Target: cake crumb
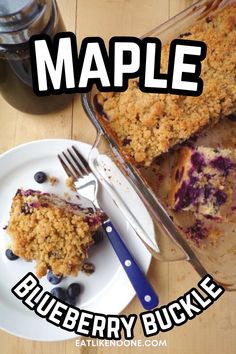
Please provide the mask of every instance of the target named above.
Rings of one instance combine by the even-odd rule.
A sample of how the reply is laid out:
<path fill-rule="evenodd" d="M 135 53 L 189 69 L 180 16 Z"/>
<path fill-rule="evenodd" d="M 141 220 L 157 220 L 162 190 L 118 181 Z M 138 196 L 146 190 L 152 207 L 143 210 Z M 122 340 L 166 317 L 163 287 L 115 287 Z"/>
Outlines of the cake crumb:
<path fill-rule="evenodd" d="M 66 185 L 71 191 L 76 192 L 75 182 L 73 178 L 72 177 L 68 177 L 66 181 Z"/>
<path fill-rule="evenodd" d="M 89 275 L 94 273 L 95 272 L 95 268 L 94 264 L 89 262 L 85 262 L 82 266 L 81 270 L 85 273 Z"/>
<path fill-rule="evenodd" d="M 64 198 L 69 201 L 71 201 L 71 197 L 69 193 L 65 192 L 64 194 Z"/>
<path fill-rule="evenodd" d="M 57 178 L 53 176 L 49 176 L 48 180 L 49 182 L 52 186 L 56 186 L 59 182 L 58 178 Z"/>

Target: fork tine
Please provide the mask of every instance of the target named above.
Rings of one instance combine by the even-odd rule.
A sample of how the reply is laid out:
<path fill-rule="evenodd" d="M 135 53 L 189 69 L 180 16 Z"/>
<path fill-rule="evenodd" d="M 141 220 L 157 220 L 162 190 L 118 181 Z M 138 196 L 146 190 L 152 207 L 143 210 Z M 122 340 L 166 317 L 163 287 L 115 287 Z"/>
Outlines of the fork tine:
<path fill-rule="evenodd" d="M 80 162 L 80 166 L 83 167 L 84 167 L 85 173 L 87 174 L 91 173 L 91 170 L 89 165 L 85 158 L 81 155 L 75 146 L 72 146 L 72 148 L 77 156 L 77 158 L 78 158 Z"/>
<path fill-rule="evenodd" d="M 60 162 L 65 171 L 69 177 L 73 178 L 73 180 L 76 180 L 77 179 L 75 175 L 73 174 L 64 161 L 60 155 L 59 154 L 57 155 Z"/>
<path fill-rule="evenodd" d="M 69 171 L 73 171 L 73 175 L 75 176 L 75 180 L 81 177 L 81 174 L 76 169 L 67 156 L 65 152 L 62 153 L 69 166 L 66 166 L 71 170 Z"/>
<path fill-rule="evenodd" d="M 80 176 L 84 176 L 82 175 L 87 174 L 85 170 L 84 169 L 83 165 L 80 164 L 80 161 L 78 161 L 78 157 L 77 159 L 70 150 L 71 149 L 67 149 L 67 151 L 73 161 L 76 166 L 75 166 L 80 174 Z"/>

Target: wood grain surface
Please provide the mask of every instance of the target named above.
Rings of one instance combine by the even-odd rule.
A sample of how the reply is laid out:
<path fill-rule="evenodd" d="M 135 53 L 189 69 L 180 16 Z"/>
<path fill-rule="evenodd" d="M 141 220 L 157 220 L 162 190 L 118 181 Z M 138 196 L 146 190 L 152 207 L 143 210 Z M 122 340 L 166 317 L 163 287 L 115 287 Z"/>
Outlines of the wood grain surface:
<path fill-rule="evenodd" d="M 196 318 L 183 326 L 175 328 L 171 331 L 151 338 L 152 339 L 166 339 L 167 347 L 121 347 L 117 348 L 93 347 L 84 347 L 80 348 L 75 346 L 75 340 L 53 343 L 35 342 L 17 338 L 0 330 L 0 354 L 80 354 L 90 353 L 99 354 L 111 352 L 118 353 L 136 353 L 159 352 L 167 354 L 222 354 L 231 354 L 236 353 L 236 298 L 235 293 L 226 292 L 212 307 Z M 75 31 L 79 42 L 86 36 L 102 36 L 105 40 L 114 35 L 129 35 L 140 36 L 155 26 L 162 23 L 194 2 L 190 0 L 85 0 L 58 0 L 59 7 L 68 30 Z M 71 105 L 58 113 L 41 116 L 36 116 L 22 113 L 9 106 L 0 96 L 0 153 L 5 151 L 12 147 L 25 142 L 45 138 L 72 138 L 87 142 L 92 143 L 95 136 L 95 131 L 82 109 L 79 96 L 76 95 Z M 197 284 L 199 277 L 190 265 L 186 262 L 161 263 L 153 259 L 148 275 L 153 285 L 159 294 L 162 304 L 172 301 Z M 125 310 L 124 314 L 134 313 L 139 314 L 142 310 L 136 297 Z M 135 332 L 135 339 L 145 339 L 138 321 Z"/>

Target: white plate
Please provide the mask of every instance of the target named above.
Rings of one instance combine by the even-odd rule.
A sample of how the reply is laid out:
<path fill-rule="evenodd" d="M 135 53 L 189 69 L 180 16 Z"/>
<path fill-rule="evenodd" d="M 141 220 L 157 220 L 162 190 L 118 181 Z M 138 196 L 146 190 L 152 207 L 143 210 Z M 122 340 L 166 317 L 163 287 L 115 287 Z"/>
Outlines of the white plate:
<path fill-rule="evenodd" d="M 65 184 L 66 175 L 57 158 L 57 154 L 74 144 L 87 159 L 91 146 L 80 142 L 68 140 L 41 140 L 19 146 L 5 153 L 0 156 L 0 278 L 0 328 L 15 335 L 28 339 L 44 341 L 54 341 L 74 338 L 76 335 L 63 330 L 49 323 L 24 306 L 11 292 L 11 288 L 27 273 L 35 271 L 34 264 L 23 260 L 9 261 L 4 254 L 10 242 L 10 238 L 2 228 L 7 225 L 12 198 L 18 188 L 30 189 L 29 188 L 56 193 L 63 197 L 65 192 L 70 193 Z M 84 290 L 79 299 L 78 308 L 106 314 L 119 314 L 129 303 L 135 295 L 134 291 L 109 242 L 105 239 L 101 244 L 94 246 L 90 253 L 90 260 L 95 264 L 96 272 L 90 276 L 81 273 L 75 278 L 69 277 L 64 279 L 60 285 L 65 287 L 72 282 L 77 281 L 84 285 Z M 107 212 L 145 273 L 148 269 L 151 261 L 151 256 L 133 230 L 125 220 L 111 198 L 102 190 L 100 196 L 103 209 Z M 53 187 L 48 182 L 40 185 L 35 182 L 33 176 L 38 171 L 45 171 L 48 175 L 57 177 L 60 183 Z M 150 226 L 150 233 L 153 233 L 152 223 L 147 218 L 147 214 L 140 208 L 138 218 L 144 218 L 144 223 Z M 44 276 L 40 281 L 45 291 L 49 291 L 53 287 Z"/>

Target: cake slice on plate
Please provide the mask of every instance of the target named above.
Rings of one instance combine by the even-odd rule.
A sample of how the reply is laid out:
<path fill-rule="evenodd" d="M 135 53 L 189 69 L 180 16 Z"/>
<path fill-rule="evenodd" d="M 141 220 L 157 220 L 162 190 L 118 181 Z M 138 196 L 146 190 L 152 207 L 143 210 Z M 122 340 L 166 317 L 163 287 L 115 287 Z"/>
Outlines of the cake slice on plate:
<path fill-rule="evenodd" d="M 234 151 L 227 149 L 216 149 L 205 147 L 186 147 L 181 148 L 175 160 L 172 172 L 170 189 L 169 194 L 169 206 L 176 211 L 184 210 L 193 212 L 194 214 L 225 221 L 232 219 L 236 205 L 235 193 L 236 177 L 236 155 Z"/>
<path fill-rule="evenodd" d="M 56 275 L 68 276 L 69 275 L 77 275 L 88 255 L 88 249 L 94 242 L 93 235 L 100 226 L 102 222 L 102 212 L 92 213 L 90 210 L 81 208 L 78 204 L 70 203 L 60 198 L 54 194 L 44 193 L 33 190 L 18 190 L 12 202 L 10 218 L 7 231 L 11 238 L 12 243 L 11 248 L 14 254 L 28 261 L 36 260 L 36 273 L 39 278 L 46 275 L 48 268 Z"/>

